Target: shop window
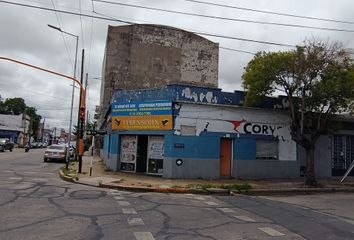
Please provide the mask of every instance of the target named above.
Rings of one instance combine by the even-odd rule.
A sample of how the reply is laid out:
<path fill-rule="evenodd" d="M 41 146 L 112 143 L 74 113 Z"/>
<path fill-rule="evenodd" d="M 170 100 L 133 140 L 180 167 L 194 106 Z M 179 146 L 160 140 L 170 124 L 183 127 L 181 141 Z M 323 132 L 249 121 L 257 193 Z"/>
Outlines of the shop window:
<path fill-rule="evenodd" d="M 181 125 L 181 135 L 184 136 L 195 136 L 196 134 L 196 128 L 195 126 Z"/>
<path fill-rule="evenodd" d="M 258 139 L 260 140 L 256 140 L 256 159 L 273 160 L 279 159 L 278 158 L 279 153 L 278 150 L 278 141 L 274 140 L 262 140 Z"/>

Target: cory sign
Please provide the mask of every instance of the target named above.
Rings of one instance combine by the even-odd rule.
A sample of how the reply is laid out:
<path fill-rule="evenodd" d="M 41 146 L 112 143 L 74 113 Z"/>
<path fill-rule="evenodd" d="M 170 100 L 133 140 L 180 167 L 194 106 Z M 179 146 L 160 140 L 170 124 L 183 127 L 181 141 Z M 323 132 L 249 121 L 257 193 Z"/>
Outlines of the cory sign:
<path fill-rule="evenodd" d="M 277 131 L 283 127 L 272 124 L 260 123 L 249 122 L 243 119 L 241 121 L 225 120 L 228 122 L 232 123 L 234 127 L 233 130 L 239 133 L 254 134 L 267 135 L 271 135 L 276 136 L 278 135 Z"/>
<path fill-rule="evenodd" d="M 112 130 L 171 130 L 173 125 L 172 124 L 172 102 L 168 101 L 156 101 L 152 102 L 141 102 L 119 103 L 112 103 Z"/>

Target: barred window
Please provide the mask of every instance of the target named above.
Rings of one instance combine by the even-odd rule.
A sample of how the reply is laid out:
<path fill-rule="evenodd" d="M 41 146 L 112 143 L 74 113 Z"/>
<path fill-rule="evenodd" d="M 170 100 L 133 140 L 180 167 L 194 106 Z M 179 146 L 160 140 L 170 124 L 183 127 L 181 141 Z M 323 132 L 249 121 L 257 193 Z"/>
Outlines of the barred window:
<path fill-rule="evenodd" d="M 260 140 L 256 140 L 256 159 L 263 159 L 268 160 L 266 159 L 273 160 L 278 159 L 279 154 L 278 147 L 278 141 L 276 140 L 264 140 L 258 139 Z"/>

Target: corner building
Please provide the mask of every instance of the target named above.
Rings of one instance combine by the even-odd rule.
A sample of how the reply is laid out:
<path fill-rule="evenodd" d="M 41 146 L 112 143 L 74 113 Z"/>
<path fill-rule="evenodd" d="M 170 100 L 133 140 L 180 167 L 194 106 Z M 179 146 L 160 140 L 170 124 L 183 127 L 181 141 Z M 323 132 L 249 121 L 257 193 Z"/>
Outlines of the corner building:
<path fill-rule="evenodd" d="M 284 98 L 269 98 L 257 108 L 247 108 L 241 107 L 244 96 L 243 92 L 226 93 L 216 88 L 200 87 L 175 84 L 161 88 L 138 90 L 118 90 L 114 93 L 104 126 L 108 132 L 104 140 L 104 160 L 107 167 L 114 171 L 138 172 L 162 176 L 168 178 L 201 178 L 212 179 L 225 177 L 246 178 L 285 178 L 298 177 L 300 167 L 297 158 L 297 145 L 290 138 L 290 120 L 285 109 L 287 105 Z"/>

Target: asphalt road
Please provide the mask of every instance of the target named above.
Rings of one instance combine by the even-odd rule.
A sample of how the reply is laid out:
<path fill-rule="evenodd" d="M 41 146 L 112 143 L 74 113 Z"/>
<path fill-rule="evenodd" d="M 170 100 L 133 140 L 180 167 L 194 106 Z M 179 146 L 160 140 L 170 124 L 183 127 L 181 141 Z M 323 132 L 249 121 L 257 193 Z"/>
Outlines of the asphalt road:
<path fill-rule="evenodd" d="M 0 240 L 37 239 L 117 239 L 121 240 L 184 239 L 200 240 L 209 239 L 309 239 L 317 239 L 321 240 L 332 239 L 354 239 L 354 194 L 338 194 L 303 196 L 274 197 L 216 196 L 184 194 L 136 193 L 123 191 L 109 190 L 64 182 L 58 176 L 58 170 L 62 164 L 43 162 L 43 150 L 32 150 L 25 154 L 23 149 L 17 149 L 13 152 L 0 153 Z"/>

